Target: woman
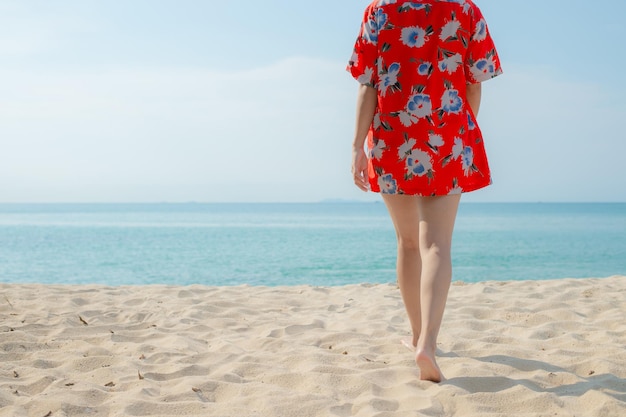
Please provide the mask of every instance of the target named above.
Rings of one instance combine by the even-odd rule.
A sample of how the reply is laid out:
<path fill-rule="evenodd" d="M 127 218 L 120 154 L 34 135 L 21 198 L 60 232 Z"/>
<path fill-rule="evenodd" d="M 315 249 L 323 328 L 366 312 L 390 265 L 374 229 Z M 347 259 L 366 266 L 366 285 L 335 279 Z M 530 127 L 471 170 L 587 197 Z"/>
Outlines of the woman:
<path fill-rule="evenodd" d="M 453 229 L 461 194 L 483 188 L 492 182 L 481 133 L 476 121 L 481 99 L 481 83 L 502 73 L 499 59 L 481 10 L 470 0 L 376 0 L 367 7 L 348 70 L 360 84 L 357 97 L 357 113 L 353 147 L 352 170 L 355 184 L 362 190 L 380 192 L 394 224 L 398 241 L 397 278 L 412 330 L 413 339 L 404 342 L 415 352 L 421 380 L 439 382 L 445 379 L 435 359 L 436 345 L 452 275 L 451 244 Z M 366 137 L 368 154 L 363 150 Z"/>

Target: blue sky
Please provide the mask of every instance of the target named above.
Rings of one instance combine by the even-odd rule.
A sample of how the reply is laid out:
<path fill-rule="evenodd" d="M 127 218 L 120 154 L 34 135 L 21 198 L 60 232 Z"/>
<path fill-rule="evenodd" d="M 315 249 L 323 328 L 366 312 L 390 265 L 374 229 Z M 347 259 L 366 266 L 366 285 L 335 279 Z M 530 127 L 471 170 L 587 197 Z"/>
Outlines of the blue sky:
<path fill-rule="evenodd" d="M 367 0 L 267 1 L 137 0 L 131 1 L 91 0 L 0 0 L 0 202 L 311 201 L 342 199 L 377 200 L 376 195 L 362 193 L 353 186 L 350 173 L 350 152 L 356 85 L 345 70 Z M 505 75 L 485 83 L 480 118 L 495 181 L 491 187 L 465 196 L 466 201 L 626 201 L 626 135 L 622 126 L 626 118 L 624 81 L 626 25 L 626 1 L 617 0 L 528 0 L 522 1 L 478 0 L 500 53 Z"/>

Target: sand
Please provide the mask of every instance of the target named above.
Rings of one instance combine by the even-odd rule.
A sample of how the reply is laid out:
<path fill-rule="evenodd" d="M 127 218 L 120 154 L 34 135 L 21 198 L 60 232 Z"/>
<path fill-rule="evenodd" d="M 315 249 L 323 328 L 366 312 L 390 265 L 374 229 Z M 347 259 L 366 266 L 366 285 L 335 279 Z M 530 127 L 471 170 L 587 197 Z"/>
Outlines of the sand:
<path fill-rule="evenodd" d="M 121 287 L 0 284 L 0 416 L 325 416 L 466 416 L 546 416 L 609 417 L 626 416 L 626 276 L 597 279 L 453 284 L 439 340 L 439 363 L 448 380 L 440 385 L 419 380 L 412 353 L 398 342 L 408 334 L 408 324 L 396 285 L 355 285 L 339 287 L 257 287 L 153 286 Z"/>

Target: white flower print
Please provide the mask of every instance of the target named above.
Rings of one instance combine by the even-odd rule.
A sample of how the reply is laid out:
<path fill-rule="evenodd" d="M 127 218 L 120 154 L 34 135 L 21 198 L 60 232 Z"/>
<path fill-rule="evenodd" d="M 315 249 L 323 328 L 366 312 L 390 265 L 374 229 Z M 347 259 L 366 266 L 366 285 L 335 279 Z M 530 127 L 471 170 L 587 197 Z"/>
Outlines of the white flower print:
<path fill-rule="evenodd" d="M 463 63 L 462 56 L 458 53 L 449 57 L 446 57 L 439 61 L 439 68 L 441 72 L 447 72 L 448 74 L 452 74 L 460 68 Z"/>
<path fill-rule="evenodd" d="M 452 148 L 452 153 L 443 158 L 442 163 L 443 167 L 449 163 L 454 160 L 458 160 L 463 154 L 464 150 L 463 140 L 459 137 L 455 137 L 454 140 L 454 144 Z"/>
<path fill-rule="evenodd" d="M 409 113 L 405 111 L 401 111 L 399 114 L 399 118 L 403 126 L 408 127 L 415 123 L 419 120 L 418 118 L 413 116 Z"/>
<path fill-rule="evenodd" d="M 417 26 L 403 28 L 401 34 L 401 40 L 406 46 L 418 48 L 422 47 L 426 42 L 426 30 Z"/>
<path fill-rule="evenodd" d="M 440 40 L 445 41 L 448 39 L 456 37 L 458 29 L 460 28 L 460 23 L 457 19 L 449 21 L 442 27 L 440 35 Z"/>
<path fill-rule="evenodd" d="M 430 133 L 429 135 L 429 139 L 428 143 L 430 147 L 435 149 L 439 147 L 444 145 L 444 141 L 442 136 L 438 134 Z"/>
<path fill-rule="evenodd" d="M 370 157 L 374 159 L 379 160 L 382 158 L 383 152 L 387 149 L 384 140 L 378 140 L 375 146 L 370 151 Z"/>
<path fill-rule="evenodd" d="M 456 195 L 461 194 L 463 193 L 463 189 L 457 185 L 449 191 L 448 195 Z"/>
<path fill-rule="evenodd" d="M 360 75 L 357 79 L 357 81 L 361 84 L 368 85 L 372 85 L 374 70 L 372 67 L 366 67 L 364 73 Z"/>
<path fill-rule="evenodd" d="M 374 130 L 378 130 L 380 128 L 382 124 L 381 125 L 380 113 L 378 112 L 376 112 L 373 119 L 373 126 Z"/>
<path fill-rule="evenodd" d="M 400 160 L 406 159 L 408 155 L 410 155 L 411 152 L 416 143 L 416 139 L 410 139 L 404 143 L 398 150 L 398 155 Z"/>
<path fill-rule="evenodd" d="M 378 5 L 379 6 L 383 6 L 391 4 L 395 4 L 397 0 L 379 0 Z"/>
<path fill-rule="evenodd" d="M 429 176 L 432 172 L 432 159 L 428 153 L 418 149 L 414 149 L 408 157 L 407 156 L 406 162 L 407 170 L 409 175 L 415 175 L 420 177 L 428 174 Z"/>
<path fill-rule="evenodd" d="M 462 139 L 458 137 L 455 137 L 454 141 L 454 145 L 452 149 L 452 159 L 456 159 L 460 156 L 463 151 L 463 146 Z"/>

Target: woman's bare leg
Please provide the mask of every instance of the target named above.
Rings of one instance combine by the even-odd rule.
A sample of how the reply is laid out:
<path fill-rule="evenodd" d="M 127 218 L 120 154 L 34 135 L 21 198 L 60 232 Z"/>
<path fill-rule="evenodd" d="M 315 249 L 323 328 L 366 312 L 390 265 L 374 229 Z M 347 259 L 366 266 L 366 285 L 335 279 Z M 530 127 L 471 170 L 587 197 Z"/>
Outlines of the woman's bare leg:
<path fill-rule="evenodd" d="M 419 228 L 419 218 L 417 197 L 400 195 L 382 195 L 395 228 L 398 243 L 397 248 L 397 280 L 412 330 L 412 339 L 409 343 L 415 348 L 421 331 L 421 324 L 420 281 L 422 265 L 420 255 L 419 241 L 420 237 Z"/>
<path fill-rule="evenodd" d="M 444 379 L 435 359 L 437 337 L 440 329 L 452 275 L 451 256 L 452 233 L 461 195 L 433 197 L 390 196 L 384 195 L 384 200 L 388 208 L 398 236 L 398 281 L 416 340 L 415 332 L 419 328 L 416 344 L 416 362 L 420 369 L 420 379 L 438 382 Z M 419 278 L 406 277 L 407 272 L 412 270 L 404 268 L 406 261 L 400 259 L 400 254 L 407 257 L 406 236 L 414 237 L 416 221 L 419 238 L 416 245 L 411 239 L 409 246 L 418 248 L 421 267 L 420 273 L 411 275 Z M 418 315 L 420 319 L 420 325 L 414 324 Z M 416 314 L 416 306 L 418 306 L 420 313 Z M 418 300 L 414 299 L 417 292 Z M 417 281 L 418 289 L 414 287 Z"/>
<path fill-rule="evenodd" d="M 451 252 L 452 235 L 460 199 L 460 195 L 419 198 L 420 226 L 420 252 L 422 260 L 421 302 L 422 306 L 422 326 L 416 353 L 416 361 L 421 371 L 420 379 L 438 382 L 445 379 L 436 362 L 435 356 L 437 339 L 444 312 L 452 275 Z"/>

